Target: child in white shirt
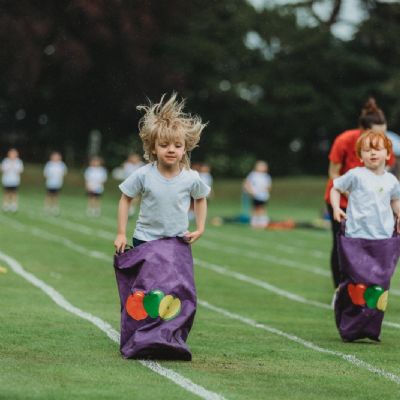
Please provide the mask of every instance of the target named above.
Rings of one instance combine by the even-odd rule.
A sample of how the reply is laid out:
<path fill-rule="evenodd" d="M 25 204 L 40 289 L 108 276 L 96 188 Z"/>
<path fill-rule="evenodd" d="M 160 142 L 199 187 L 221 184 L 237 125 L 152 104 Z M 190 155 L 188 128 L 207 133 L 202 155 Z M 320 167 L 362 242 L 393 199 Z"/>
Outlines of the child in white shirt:
<path fill-rule="evenodd" d="M 256 162 L 253 170 L 247 177 L 244 183 L 244 189 L 252 198 L 252 203 L 253 207 L 252 209 L 251 226 L 254 228 L 264 228 L 268 225 L 269 221 L 266 209 L 270 195 L 271 185 L 272 180 L 268 172 L 268 166 L 267 162 L 261 160 Z"/>
<path fill-rule="evenodd" d="M 131 175 L 119 186 L 122 192 L 119 204 L 117 237 L 114 243 L 117 252 L 123 251 L 127 243 L 126 230 L 129 206 L 133 198 L 141 194 L 140 210 L 132 243 L 137 246 L 145 242 L 166 237 L 182 237 L 190 244 L 195 242 L 204 233 L 207 208 L 206 198 L 209 193 L 210 189 L 200 178 L 198 173 L 190 169 L 190 164 L 188 153 L 196 147 L 199 141 L 201 133 L 205 126 L 197 116 L 192 116 L 183 112 L 184 102 L 178 102 L 175 94 L 165 102 L 164 95 L 158 104 L 137 107 L 145 112 L 139 126 L 145 154 L 144 158 L 151 163 L 137 170 Z M 191 196 L 195 199 L 195 211 L 197 228 L 192 232 L 188 232 L 188 213 Z"/>
<path fill-rule="evenodd" d="M 346 222 L 345 236 L 354 238 L 375 239 L 384 239 L 392 236 L 395 222 L 394 215 L 397 219 L 397 231 L 400 232 L 400 223 L 399 219 L 400 209 L 400 188 L 399 183 L 395 176 L 385 170 L 386 161 L 390 158 L 392 147 L 390 139 L 382 133 L 376 133 L 372 131 L 367 131 L 361 135 L 356 144 L 356 152 L 365 166 L 351 169 L 345 174 L 335 179 L 330 195 L 334 219 L 339 222 L 344 218 Z M 346 213 L 340 208 L 340 193 L 349 193 L 349 201 Z"/>
<path fill-rule="evenodd" d="M 102 158 L 95 156 L 90 159 L 89 167 L 85 170 L 84 175 L 86 187 L 88 198 L 87 215 L 93 217 L 97 217 L 101 215 L 101 207 L 100 198 L 104 191 L 104 184 L 107 179 L 107 170 L 102 166 L 103 162 Z"/>
<path fill-rule="evenodd" d="M 13 148 L 8 150 L 7 157 L 1 162 L 2 182 L 4 192 L 3 203 L 3 211 L 8 212 L 17 212 L 18 208 L 18 196 L 17 192 L 20 184 L 20 176 L 23 171 L 23 163 L 19 157 L 19 152 Z"/>
<path fill-rule="evenodd" d="M 45 165 L 43 173 L 46 180 L 46 189 L 47 191 L 45 199 L 45 211 L 54 215 L 58 215 L 60 213 L 59 204 L 59 193 L 63 185 L 64 178 L 67 172 L 67 168 L 65 164 L 62 160 L 61 153 L 55 151 L 50 154 L 50 159 Z"/>

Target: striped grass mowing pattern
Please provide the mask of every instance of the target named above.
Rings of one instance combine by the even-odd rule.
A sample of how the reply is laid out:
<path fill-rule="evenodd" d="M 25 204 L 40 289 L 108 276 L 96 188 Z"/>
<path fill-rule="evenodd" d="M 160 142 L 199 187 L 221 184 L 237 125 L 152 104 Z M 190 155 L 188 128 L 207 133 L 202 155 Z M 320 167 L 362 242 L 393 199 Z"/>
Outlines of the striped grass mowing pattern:
<path fill-rule="evenodd" d="M 330 311 L 314 304 L 328 305 L 332 292 L 329 274 L 321 275 L 279 264 L 282 259 L 309 267 L 314 265 L 328 273 L 329 234 L 325 232 L 253 232 L 242 226 L 226 226 L 218 228 L 209 227 L 208 233 L 192 248 L 197 262 L 196 276 L 200 302 L 197 318 L 189 340 L 194 356 L 192 363 L 162 362 L 162 366 L 175 371 L 198 385 L 231 399 L 265 398 L 286 399 L 326 399 L 378 397 L 388 399 L 397 399 L 399 369 L 398 361 L 398 330 L 384 327 L 381 344 L 344 344 L 338 338 Z M 191 398 L 191 394 L 133 363 L 121 360 L 116 349 L 87 327 L 87 323 L 73 321 L 57 311 L 11 273 L 0 275 L 0 297 L 5 307 L 0 332 L 2 338 L 0 364 L 0 398 L 24 398 L 21 386 L 30 389 L 38 398 L 102 398 L 120 398 L 130 392 L 134 398 L 145 394 L 150 398 Z M 33 274 L 53 287 L 72 303 L 109 323 L 115 331 L 119 326 L 118 303 L 111 263 L 113 233 L 112 223 L 115 212 L 115 197 L 104 197 L 104 218 L 90 221 L 84 217 L 85 199 L 76 194 L 62 197 L 63 217 L 45 220 L 38 211 L 39 199 L 34 192 L 28 202 L 22 201 L 19 215 L 1 219 L 0 249 L 15 258 Z M 394 323 L 400 320 L 400 308 L 393 297 L 386 318 Z M 210 214 L 224 206 L 215 200 L 210 207 Z M 41 354 L 49 359 L 52 368 L 46 367 L 41 360 Z M 34 216 L 24 210 L 33 205 Z M 397 274 L 392 285 L 399 287 Z M 227 274 L 217 273 L 214 267 L 225 268 L 219 271 Z M 102 360 L 106 360 L 107 368 L 102 368 Z M 146 386 L 137 388 L 137 381 Z M 259 287 L 255 282 L 268 283 Z M 354 359 L 360 363 L 357 368 Z"/>

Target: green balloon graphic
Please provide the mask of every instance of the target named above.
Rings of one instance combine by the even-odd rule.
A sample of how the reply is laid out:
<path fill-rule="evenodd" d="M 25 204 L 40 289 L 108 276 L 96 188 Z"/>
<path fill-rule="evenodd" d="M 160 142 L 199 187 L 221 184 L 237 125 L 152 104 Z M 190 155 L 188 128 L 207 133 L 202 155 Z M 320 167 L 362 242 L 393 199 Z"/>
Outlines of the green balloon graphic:
<path fill-rule="evenodd" d="M 374 285 L 369 287 L 365 290 L 364 297 L 366 301 L 368 308 L 372 309 L 376 308 L 379 298 L 385 290 L 383 288 L 377 285 Z"/>
<path fill-rule="evenodd" d="M 157 318 L 159 315 L 159 307 L 161 300 L 165 297 L 164 293 L 160 290 L 156 289 L 157 290 L 153 290 L 146 294 L 143 301 L 144 307 L 146 311 L 151 318 Z"/>

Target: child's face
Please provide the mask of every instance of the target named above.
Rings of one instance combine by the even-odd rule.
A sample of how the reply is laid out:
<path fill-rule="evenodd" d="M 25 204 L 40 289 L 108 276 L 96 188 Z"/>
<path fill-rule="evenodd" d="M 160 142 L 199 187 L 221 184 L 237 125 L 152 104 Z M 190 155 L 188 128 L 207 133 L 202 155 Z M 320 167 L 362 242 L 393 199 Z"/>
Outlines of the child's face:
<path fill-rule="evenodd" d="M 155 143 L 155 148 L 153 151 L 157 158 L 158 163 L 159 163 L 166 167 L 171 167 L 179 165 L 185 153 L 185 143 L 183 137 L 178 136 L 173 140 L 169 142 L 165 140 L 161 140 L 157 139 Z"/>
<path fill-rule="evenodd" d="M 60 154 L 58 153 L 52 153 L 50 157 L 50 160 L 53 161 L 61 161 L 61 159 L 62 159 Z"/>
<path fill-rule="evenodd" d="M 17 159 L 18 157 L 18 152 L 14 149 L 10 149 L 12 150 L 9 150 L 7 154 L 8 158 L 13 159 Z"/>
<path fill-rule="evenodd" d="M 255 167 L 255 171 L 265 173 L 269 172 L 268 171 L 268 167 L 266 163 L 262 162 L 257 162 L 259 163 L 256 163 Z"/>
<path fill-rule="evenodd" d="M 391 157 L 387 150 L 384 146 L 383 140 L 380 140 L 375 147 L 376 149 L 372 147 L 369 139 L 366 139 L 363 144 L 361 148 L 361 160 L 367 168 L 372 170 L 383 169 L 385 165 L 387 160 Z"/>
<path fill-rule="evenodd" d="M 96 167 L 101 166 L 101 160 L 97 158 L 94 158 L 90 160 L 90 166 Z"/>

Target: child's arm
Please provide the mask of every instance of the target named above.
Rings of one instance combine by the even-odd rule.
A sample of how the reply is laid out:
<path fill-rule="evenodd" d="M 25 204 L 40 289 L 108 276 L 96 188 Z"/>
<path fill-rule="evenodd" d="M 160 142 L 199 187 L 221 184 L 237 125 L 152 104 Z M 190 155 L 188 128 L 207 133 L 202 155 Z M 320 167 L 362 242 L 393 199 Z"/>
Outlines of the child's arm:
<path fill-rule="evenodd" d="M 117 235 L 114 244 L 117 252 L 123 252 L 127 243 L 126 234 L 126 229 L 128 218 L 129 209 L 132 199 L 124 194 L 122 194 L 119 202 L 118 213 L 118 218 Z"/>
<path fill-rule="evenodd" d="M 340 222 L 341 222 L 342 216 L 345 220 L 347 217 L 346 213 L 340 208 L 340 197 L 341 193 L 336 189 L 333 186 L 330 192 L 330 199 L 333 210 L 333 216 L 335 221 Z"/>
<path fill-rule="evenodd" d="M 192 232 L 188 232 L 184 237 L 187 238 L 187 242 L 190 244 L 194 243 L 197 239 L 199 239 L 204 232 L 207 212 L 207 201 L 205 197 L 204 198 L 196 199 L 194 201 L 194 210 L 196 221 L 197 229 Z"/>
<path fill-rule="evenodd" d="M 394 213 L 396 217 L 396 229 L 399 234 L 400 232 L 400 199 L 395 198 L 397 199 L 391 199 L 391 206 Z"/>

